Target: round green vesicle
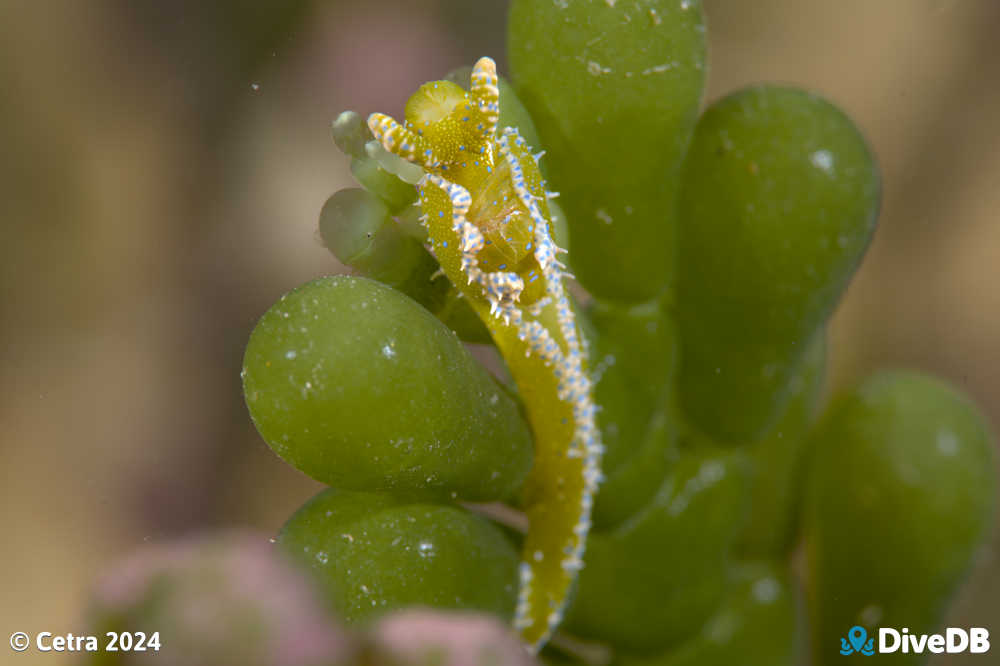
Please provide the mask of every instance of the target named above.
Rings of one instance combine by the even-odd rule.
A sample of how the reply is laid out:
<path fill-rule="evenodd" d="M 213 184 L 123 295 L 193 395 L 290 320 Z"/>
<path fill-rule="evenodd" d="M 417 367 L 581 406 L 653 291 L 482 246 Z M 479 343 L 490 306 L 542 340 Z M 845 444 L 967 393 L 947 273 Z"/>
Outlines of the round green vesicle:
<path fill-rule="evenodd" d="M 411 228 L 395 220 L 385 197 L 380 197 L 368 190 L 349 188 L 338 191 L 329 198 L 321 210 L 319 228 L 321 238 L 337 259 L 362 275 L 378 281 L 406 294 L 443 321 L 466 342 L 491 343 L 488 332 L 461 294 L 440 271 L 440 266 Z M 362 164 L 364 170 L 379 172 L 383 178 L 415 195 L 415 189 L 381 168 L 374 159 L 354 159 L 353 165 Z M 405 219 L 412 212 L 418 212 L 415 207 L 407 207 Z"/>
<path fill-rule="evenodd" d="M 419 305 L 397 291 L 368 279 L 339 276 L 315 280 L 285 295 L 261 319 L 251 336 L 244 360 L 243 381 L 247 405 L 259 432 L 280 457 L 315 479 L 340 488 L 359 490 L 421 491 L 430 495 L 483 501 L 509 498 L 524 480 L 532 462 L 532 437 L 516 403 L 469 354 L 454 333 Z"/>
<path fill-rule="evenodd" d="M 685 411 L 696 424 L 718 440 L 746 442 L 760 437 L 774 422 L 788 396 L 789 378 L 819 327 L 828 318 L 863 255 L 875 227 L 880 193 L 878 171 L 865 141 L 849 118 L 822 98 L 800 90 L 763 85 L 740 91 L 712 105 L 700 119 L 685 163 L 679 205 L 680 225 L 676 300 L 682 347 L 680 390 Z"/>
<path fill-rule="evenodd" d="M 328 199 L 321 210 L 319 228 L 321 238 L 338 260 L 374 279 L 397 288 L 420 279 L 429 290 L 431 283 L 430 277 L 435 262 L 417 240 L 405 234 L 392 219 L 384 201 L 368 191 L 358 188 L 340 189 Z"/>
<path fill-rule="evenodd" d="M 838 400 L 822 421 L 815 436 L 803 520 L 809 576 L 808 589 L 813 632 L 814 664 L 868 664 L 866 655 L 841 656 L 836 649 L 849 628 L 860 624 L 873 636 L 875 627 L 908 627 L 910 634 L 937 633 L 944 608 L 967 572 L 992 523 L 995 488 L 995 450 L 982 415 L 965 397 L 936 379 L 910 372 L 885 372 L 874 375 Z M 899 664 L 920 664 L 926 655 L 898 653 L 879 655 L 880 662 Z"/>
<path fill-rule="evenodd" d="M 365 156 L 351 160 L 351 171 L 356 180 L 368 191 L 374 194 L 384 201 L 391 212 L 398 214 L 404 210 L 406 206 L 413 205 L 416 200 L 416 191 L 414 186 L 401 180 L 395 175 L 387 171 L 374 159 Z"/>
<path fill-rule="evenodd" d="M 703 87 L 706 56 L 702 3 L 656 0 L 554 2 L 550 0 L 514 0 L 509 13 L 508 50 L 514 86 L 533 119 L 546 153 L 543 164 L 571 224 L 573 249 L 570 262 L 581 283 L 594 294 L 611 301 L 638 302 L 655 298 L 666 288 L 673 266 L 676 225 L 674 215 L 679 169 L 695 121 Z"/>
<path fill-rule="evenodd" d="M 364 119 L 355 111 L 348 110 L 340 113 L 332 124 L 332 137 L 337 147 L 346 155 L 356 158 L 366 155 L 365 145 L 374 138 Z"/>
<path fill-rule="evenodd" d="M 626 460 L 606 476 L 600 486 L 594 502 L 592 522 L 596 531 L 608 530 L 620 525 L 652 501 L 679 454 L 677 448 L 678 430 L 674 416 L 669 409 L 662 409 L 653 413 L 640 439 L 637 447 Z"/>
<path fill-rule="evenodd" d="M 638 654 L 657 653 L 693 635 L 723 599 L 727 588 L 726 574 L 731 546 L 742 522 L 745 491 L 745 460 L 739 451 L 720 454 L 687 453 L 680 458 L 652 501 L 625 523 L 610 531 L 590 533 L 576 595 L 567 614 L 566 629 L 582 637 L 609 642 L 623 651 Z"/>
<path fill-rule="evenodd" d="M 330 489 L 320 493 L 297 511 L 283 527 L 278 538 L 279 545 L 308 568 L 340 616 L 350 623 L 363 622 L 395 609 L 413 606 L 484 611 L 509 619 L 516 600 L 518 554 L 502 532 L 487 520 L 454 506 L 419 503 L 384 494 L 348 492 Z"/>
<path fill-rule="evenodd" d="M 325 203 L 320 213 L 319 228 L 321 238 L 337 259 L 362 275 L 387 285 L 405 294 L 433 313 L 438 314 L 445 306 L 453 287 L 444 276 L 436 275 L 439 265 L 420 240 L 414 237 L 393 219 L 385 201 L 369 191 L 357 187 L 338 190 Z M 387 176 L 401 182 L 383 170 Z M 370 166 L 375 164 L 373 160 L 368 160 Z M 412 186 L 403 184 L 413 192 Z"/>
<path fill-rule="evenodd" d="M 825 378 L 826 354 L 826 335 L 821 332 L 813 342 L 790 380 L 789 400 L 775 427 L 762 439 L 745 448 L 749 458 L 750 508 L 748 520 L 737 543 L 737 553 L 746 558 L 782 558 L 793 545 L 803 482 L 804 460 L 807 454 L 808 428 L 812 425 Z"/>
<path fill-rule="evenodd" d="M 602 461 L 603 481 L 596 496 L 592 520 L 596 530 L 607 529 L 622 522 L 651 500 L 660 486 L 675 455 L 676 419 L 667 413 L 668 393 L 671 387 L 676 363 L 676 328 L 661 308 L 647 305 L 628 307 L 594 301 L 587 313 L 591 326 L 584 329 L 590 343 L 592 374 L 595 381 L 595 398 L 601 409 L 599 421 L 605 452 Z"/>
<path fill-rule="evenodd" d="M 605 475 L 612 473 L 632 455 L 638 447 L 654 413 L 662 409 L 666 401 L 665 391 L 673 378 L 676 358 L 676 328 L 662 310 L 654 306 L 625 307 L 595 301 L 586 312 L 590 325 L 586 332 L 590 343 L 591 372 L 595 383 L 595 398 L 601 408 L 602 443 L 605 449 L 601 464 Z"/>
<path fill-rule="evenodd" d="M 787 574 L 773 564 L 755 562 L 734 567 L 734 587 L 719 608 L 696 635 L 676 648 L 654 657 L 637 657 L 621 656 L 613 662 L 616 666 L 794 666 L 799 663 L 797 656 L 800 641 L 794 590 Z"/>

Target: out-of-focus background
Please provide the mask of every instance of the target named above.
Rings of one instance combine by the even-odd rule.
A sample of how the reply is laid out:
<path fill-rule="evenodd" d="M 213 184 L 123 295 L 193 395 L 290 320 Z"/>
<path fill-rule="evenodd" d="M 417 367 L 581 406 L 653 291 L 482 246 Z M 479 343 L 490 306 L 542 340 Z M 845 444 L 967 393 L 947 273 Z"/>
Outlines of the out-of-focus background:
<path fill-rule="evenodd" d="M 0 2 L 0 517 L 0 630 L 78 632 L 85 596 L 96 574 L 136 545 L 221 526 L 248 526 L 271 532 L 319 486 L 277 459 L 255 433 L 243 405 L 238 378 L 242 351 L 255 320 L 284 292 L 311 278 L 341 269 L 317 240 L 317 214 L 327 196 L 350 181 L 347 162 L 330 141 L 329 122 L 344 108 L 400 114 L 405 97 L 420 83 L 489 53 L 504 71 L 504 1 L 441 0 L 199 2 L 144 0 Z M 708 101 L 749 82 L 774 81 L 806 86 L 834 100 L 856 120 L 874 146 L 884 174 L 884 205 L 876 240 L 833 323 L 831 379 L 834 388 L 877 367 L 904 365 L 938 373 L 971 394 L 1000 428 L 1000 66 L 995 45 L 1000 29 L 1000 4 L 992 0 L 763 0 L 752 3 L 706 0 L 711 50 Z M 1000 557 L 990 548 L 954 609 L 949 625 L 1000 627 Z M 60 657 L 29 651 L 13 660 L 20 664 L 60 662 Z M 955 656 L 935 664 L 966 663 Z"/>

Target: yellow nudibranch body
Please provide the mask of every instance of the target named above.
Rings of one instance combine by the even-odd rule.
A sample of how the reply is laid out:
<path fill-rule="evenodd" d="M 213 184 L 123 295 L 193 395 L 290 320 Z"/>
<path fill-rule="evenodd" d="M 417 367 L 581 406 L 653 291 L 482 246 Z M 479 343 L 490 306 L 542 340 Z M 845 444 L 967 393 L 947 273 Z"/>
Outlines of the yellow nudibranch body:
<path fill-rule="evenodd" d="M 485 322 L 521 393 L 535 439 L 535 456 L 522 501 L 530 524 L 523 548 L 515 623 L 525 641 L 537 652 L 559 624 L 577 571 L 581 568 L 593 500 L 600 478 L 601 447 L 585 353 L 564 284 L 564 267 L 557 259 L 558 248 L 553 241 L 547 199 L 555 194 L 546 192 L 537 159 L 514 128 L 498 129 L 499 93 L 495 62 L 483 57 L 474 66 L 469 91 L 447 81 L 426 83 L 408 101 L 403 125 L 382 114 L 371 114 L 367 124 L 385 149 L 423 168 L 426 172 L 417 187 L 431 248 L 449 279 L 457 286 Z"/>

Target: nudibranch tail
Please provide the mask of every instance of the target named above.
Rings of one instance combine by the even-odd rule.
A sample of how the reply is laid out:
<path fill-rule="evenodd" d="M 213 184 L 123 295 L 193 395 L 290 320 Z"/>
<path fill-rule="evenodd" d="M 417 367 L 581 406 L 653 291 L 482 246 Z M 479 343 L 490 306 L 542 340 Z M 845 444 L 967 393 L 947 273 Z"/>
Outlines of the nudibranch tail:
<path fill-rule="evenodd" d="M 530 522 L 523 549 L 515 624 L 530 647 L 540 650 L 559 624 L 577 571 L 582 567 L 594 493 L 600 480 L 601 447 L 585 351 L 581 344 L 574 312 L 564 287 L 565 268 L 556 256 L 562 250 L 553 242 L 546 192 L 537 159 L 515 129 L 507 128 L 498 133 L 499 91 L 495 63 L 484 57 L 474 66 L 469 92 L 446 82 L 426 83 L 408 102 L 405 124 L 378 113 L 368 118 L 371 131 L 386 149 L 425 168 L 426 174 L 417 187 L 432 250 L 446 275 L 460 289 L 488 327 L 522 395 L 535 438 L 535 461 L 524 490 L 524 507 Z"/>

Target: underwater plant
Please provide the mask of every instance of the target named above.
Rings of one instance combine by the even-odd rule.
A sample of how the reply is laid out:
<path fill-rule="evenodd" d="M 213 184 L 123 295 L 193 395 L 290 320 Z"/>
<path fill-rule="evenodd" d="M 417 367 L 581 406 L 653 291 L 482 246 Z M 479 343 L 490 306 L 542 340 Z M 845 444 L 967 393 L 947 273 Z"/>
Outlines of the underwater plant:
<path fill-rule="evenodd" d="M 344 112 L 332 129 L 360 187 L 335 192 L 319 215 L 323 241 L 355 274 L 320 278 L 287 294 L 262 317 L 248 343 L 242 375 L 248 408 L 261 437 L 287 462 L 330 487 L 293 514 L 276 540 L 301 563 L 342 619 L 358 626 L 406 606 L 483 611 L 512 622 L 527 648 L 556 663 L 608 660 L 621 664 L 795 664 L 808 634 L 814 663 L 843 662 L 838 641 L 852 626 L 908 626 L 913 633 L 932 633 L 985 537 L 994 510 L 993 444 L 984 420 L 971 401 L 937 379 L 906 371 L 876 373 L 824 407 L 825 326 L 875 232 L 880 193 L 879 172 L 870 148 L 848 116 L 817 94 L 772 84 L 747 87 L 701 109 L 706 67 L 704 12 L 695 0 L 574 1 L 514 0 L 509 15 L 509 83 L 488 58 L 417 88 L 400 118 Z M 462 342 L 491 345 L 503 369 L 491 375 Z M 807 593 L 806 621 L 797 610 L 797 584 Z M 920 663 L 921 655 L 897 654 L 898 663 Z"/>

